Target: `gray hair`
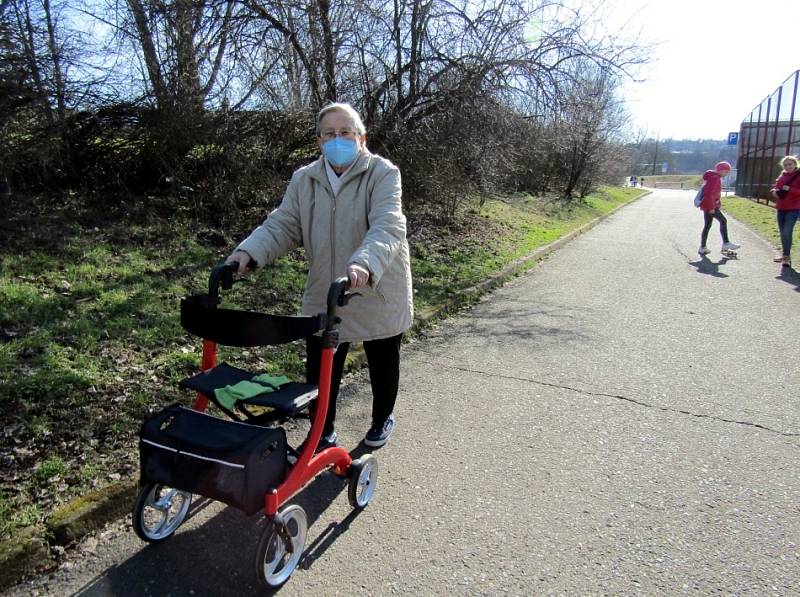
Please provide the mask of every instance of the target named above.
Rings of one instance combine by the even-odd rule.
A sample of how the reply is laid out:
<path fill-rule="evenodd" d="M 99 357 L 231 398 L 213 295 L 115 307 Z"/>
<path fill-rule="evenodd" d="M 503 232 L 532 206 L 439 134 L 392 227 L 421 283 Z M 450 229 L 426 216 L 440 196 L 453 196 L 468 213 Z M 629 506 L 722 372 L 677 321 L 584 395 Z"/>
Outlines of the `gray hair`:
<path fill-rule="evenodd" d="M 319 137 L 321 133 L 321 123 L 325 115 L 331 112 L 340 112 L 345 114 L 351 119 L 356 131 L 357 135 L 366 135 L 366 130 L 361 118 L 357 111 L 349 104 L 345 103 L 331 103 L 324 106 L 319 112 L 316 119 L 316 136 Z"/>

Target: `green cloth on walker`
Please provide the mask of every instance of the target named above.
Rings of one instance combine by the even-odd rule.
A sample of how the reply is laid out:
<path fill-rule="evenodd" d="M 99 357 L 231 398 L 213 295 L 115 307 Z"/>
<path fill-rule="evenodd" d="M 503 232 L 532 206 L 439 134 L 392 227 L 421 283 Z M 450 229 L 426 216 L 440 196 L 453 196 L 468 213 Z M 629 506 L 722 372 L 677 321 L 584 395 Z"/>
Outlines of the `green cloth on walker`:
<path fill-rule="evenodd" d="M 235 406 L 236 402 L 249 399 L 273 391 L 290 382 L 289 378 L 283 375 L 275 376 L 264 374 L 252 377 L 252 380 L 245 380 L 220 388 L 215 389 L 215 395 L 217 400 L 224 408 L 231 409 Z"/>

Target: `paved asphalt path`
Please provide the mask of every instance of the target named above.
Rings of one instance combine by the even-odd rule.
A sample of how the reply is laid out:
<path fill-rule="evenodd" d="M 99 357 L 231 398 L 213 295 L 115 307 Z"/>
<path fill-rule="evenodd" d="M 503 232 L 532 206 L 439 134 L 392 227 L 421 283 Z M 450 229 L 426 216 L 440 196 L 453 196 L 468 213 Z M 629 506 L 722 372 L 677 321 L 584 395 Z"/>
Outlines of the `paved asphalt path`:
<path fill-rule="evenodd" d="M 712 255 L 702 260 L 696 255 L 701 219 L 687 191 L 658 191 L 624 208 L 470 310 L 451 319 L 405 347 L 398 430 L 379 455 L 380 479 L 373 502 L 358 515 L 349 508 L 345 485 L 330 473 L 317 478 L 297 499 L 312 520 L 303 560 L 281 595 L 378 595 L 691 594 L 784 595 L 800 593 L 800 483 L 797 473 L 800 450 L 800 277 L 771 262 L 771 248 L 743 226 L 730 222 L 732 240 L 743 245 L 738 259 L 720 258 L 716 223 L 711 235 Z M 255 548 L 263 521 L 213 503 L 199 503 L 192 518 L 164 545 L 144 547 L 123 520 L 81 543 L 57 572 L 8 591 L 11 596 L 33 594 L 218 596 L 259 594 L 254 571 Z M 346 445 L 356 445 L 367 425 L 369 390 L 361 373 L 343 391 L 339 433 Z"/>

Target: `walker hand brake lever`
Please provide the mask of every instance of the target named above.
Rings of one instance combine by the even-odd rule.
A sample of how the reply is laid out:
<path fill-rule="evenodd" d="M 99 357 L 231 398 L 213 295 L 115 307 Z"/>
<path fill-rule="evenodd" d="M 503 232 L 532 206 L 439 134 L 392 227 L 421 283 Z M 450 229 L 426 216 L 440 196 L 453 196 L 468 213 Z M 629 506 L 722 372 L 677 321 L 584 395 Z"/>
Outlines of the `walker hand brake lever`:
<path fill-rule="evenodd" d="M 359 292 L 343 292 L 340 296 L 337 302 L 338 306 L 344 306 L 348 304 L 350 298 L 355 297 L 362 296 Z"/>

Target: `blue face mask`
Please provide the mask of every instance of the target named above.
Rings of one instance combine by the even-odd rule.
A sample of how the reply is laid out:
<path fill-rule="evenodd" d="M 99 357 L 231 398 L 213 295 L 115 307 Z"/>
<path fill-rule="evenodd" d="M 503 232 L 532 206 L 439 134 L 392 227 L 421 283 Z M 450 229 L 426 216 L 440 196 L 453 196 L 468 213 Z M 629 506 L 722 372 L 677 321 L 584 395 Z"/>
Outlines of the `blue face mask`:
<path fill-rule="evenodd" d="M 358 147 L 355 140 L 337 137 L 324 143 L 322 147 L 324 156 L 333 167 L 344 167 L 349 165 L 354 161 L 358 154 Z"/>

